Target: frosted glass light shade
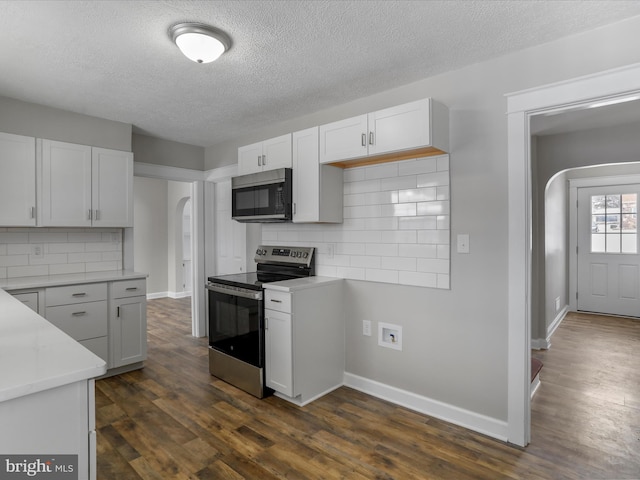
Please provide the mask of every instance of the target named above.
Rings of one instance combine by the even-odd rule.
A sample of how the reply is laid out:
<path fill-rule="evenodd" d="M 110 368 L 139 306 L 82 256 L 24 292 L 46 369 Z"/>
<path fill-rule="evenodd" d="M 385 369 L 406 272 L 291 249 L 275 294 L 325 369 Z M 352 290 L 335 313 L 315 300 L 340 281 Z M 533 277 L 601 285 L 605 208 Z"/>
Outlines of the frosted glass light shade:
<path fill-rule="evenodd" d="M 185 56 L 191 60 L 198 63 L 208 63 L 213 61 L 220 57 L 230 46 L 231 42 L 228 36 L 223 32 L 207 25 L 196 23 L 184 23 L 173 26 L 170 30 L 170 34 L 173 40 Z"/>

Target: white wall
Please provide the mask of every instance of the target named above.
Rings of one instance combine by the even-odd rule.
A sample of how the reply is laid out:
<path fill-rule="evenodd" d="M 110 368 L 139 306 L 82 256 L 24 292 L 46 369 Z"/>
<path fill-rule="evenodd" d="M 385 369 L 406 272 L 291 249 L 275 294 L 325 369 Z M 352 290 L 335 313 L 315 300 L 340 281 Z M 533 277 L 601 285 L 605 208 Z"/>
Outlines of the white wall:
<path fill-rule="evenodd" d="M 451 234 L 470 233 L 471 253 L 464 255 L 451 252 L 451 291 L 349 280 L 347 284 L 347 372 L 377 381 L 498 421 L 507 419 L 507 300 L 508 252 L 507 131 L 505 94 L 629 64 L 640 62 L 640 17 L 626 21 L 430 78 L 304 117 L 266 126 L 263 130 L 249 133 L 233 141 L 207 148 L 205 152 L 205 168 L 215 168 L 236 163 L 237 147 L 255 141 L 430 96 L 448 105 L 450 112 Z M 362 337 L 362 319 L 403 324 L 406 346 L 402 352 L 376 347 L 372 337 Z M 416 46 L 416 61 L 428 61 Z"/>
<path fill-rule="evenodd" d="M 169 295 L 173 297 L 183 291 L 182 266 L 183 261 L 182 254 L 182 220 L 184 203 L 191 197 L 191 184 L 186 182 L 169 181 L 166 209 L 167 219 L 167 231 L 168 239 L 167 246 L 168 288 Z"/>
<path fill-rule="evenodd" d="M 166 296 L 168 289 L 168 224 L 167 210 L 168 192 L 167 180 L 163 180 L 139 177 L 134 177 L 134 270 L 148 273 L 147 286 L 148 295 Z"/>

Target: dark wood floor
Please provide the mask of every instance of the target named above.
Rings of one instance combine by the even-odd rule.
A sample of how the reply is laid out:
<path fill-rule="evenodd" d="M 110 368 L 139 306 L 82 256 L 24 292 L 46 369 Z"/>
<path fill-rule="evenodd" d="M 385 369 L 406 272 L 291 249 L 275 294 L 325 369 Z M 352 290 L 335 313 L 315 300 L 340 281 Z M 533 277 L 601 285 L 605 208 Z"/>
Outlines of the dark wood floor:
<path fill-rule="evenodd" d="M 533 479 L 640 478 L 640 323 L 630 320 L 570 315 L 554 335 L 551 351 L 534 353 L 544 362 L 541 387 L 532 404 L 532 443 L 523 450 L 343 387 L 301 409 L 275 397 L 259 401 L 208 374 L 206 340 L 191 338 L 189 300 L 158 299 L 148 302 L 149 356 L 144 369 L 96 382 L 96 418 L 98 433 L 98 479 L 414 479 Z"/>

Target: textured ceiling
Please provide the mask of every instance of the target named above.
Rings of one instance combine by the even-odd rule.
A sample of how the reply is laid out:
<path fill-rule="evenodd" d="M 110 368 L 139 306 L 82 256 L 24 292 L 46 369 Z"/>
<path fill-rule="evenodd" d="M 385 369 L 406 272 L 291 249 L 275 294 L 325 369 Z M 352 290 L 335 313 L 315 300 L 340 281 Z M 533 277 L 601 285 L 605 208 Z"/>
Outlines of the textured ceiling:
<path fill-rule="evenodd" d="M 0 95 L 133 124 L 135 131 L 166 139 L 202 146 L 212 145 L 273 122 L 290 119 L 460 67 L 640 14 L 640 1 L 492 1 L 488 0 L 410 1 L 132 1 L 23 1 L 0 0 Z M 227 32 L 234 42 L 231 50 L 215 63 L 199 65 L 185 59 L 167 36 L 168 27 L 182 21 L 196 21 L 211 24 Z"/>

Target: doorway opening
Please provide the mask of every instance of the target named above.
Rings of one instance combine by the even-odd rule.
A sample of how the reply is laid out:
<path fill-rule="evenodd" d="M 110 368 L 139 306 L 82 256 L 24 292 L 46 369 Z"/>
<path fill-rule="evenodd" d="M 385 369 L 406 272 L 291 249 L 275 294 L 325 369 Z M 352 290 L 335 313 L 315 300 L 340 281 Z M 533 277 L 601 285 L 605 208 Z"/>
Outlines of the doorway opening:
<path fill-rule="evenodd" d="M 534 202 L 533 191 L 532 147 L 531 128 L 533 119 L 540 116 L 590 109 L 606 104 L 611 105 L 640 99 L 640 63 L 576 79 L 508 95 L 508 175 L 509 223 L 508 284 L 508 440 L 516 445 L 527 446 L 531 437 L 530 381 L 531 365 L 531 323 L 533 308 L 532 293 L 536 287 L 532 261 L 533 235 L 532 210 Z"/>

